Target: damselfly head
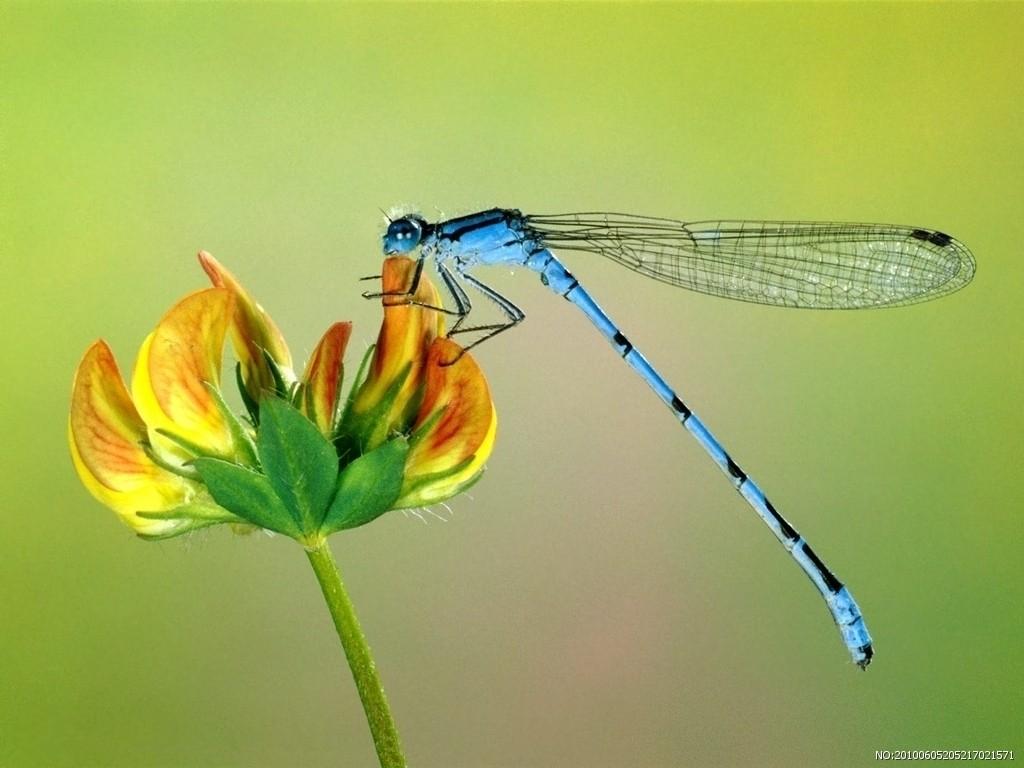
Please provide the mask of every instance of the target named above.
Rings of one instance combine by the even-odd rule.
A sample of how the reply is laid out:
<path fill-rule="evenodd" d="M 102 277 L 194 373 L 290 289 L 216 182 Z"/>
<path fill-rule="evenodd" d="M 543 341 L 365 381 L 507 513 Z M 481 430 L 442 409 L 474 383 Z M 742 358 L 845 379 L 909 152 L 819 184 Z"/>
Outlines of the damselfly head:
<path fill-rule="evenodd" d="M 383 237 L 383 248 L 386 255 L 408 253 L 418 246 L 422 241 L 429 228 L 427 222 L 419 216 L 408 215 L 396 219 L 390 223 Z"/>

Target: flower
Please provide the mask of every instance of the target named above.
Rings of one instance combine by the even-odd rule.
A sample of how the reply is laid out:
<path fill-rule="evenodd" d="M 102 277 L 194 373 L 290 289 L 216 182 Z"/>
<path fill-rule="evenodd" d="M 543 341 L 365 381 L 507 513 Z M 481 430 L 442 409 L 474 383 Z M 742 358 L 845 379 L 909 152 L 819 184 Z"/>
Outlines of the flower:
<path fill-rule="evenodd" d="M 205 251 L 199 251 L 198 258 L 201 265 L 215 286 L 226 288 L 235 298 L 230 328 L 233 344 L 243 372 L 243 382 L 248 396 L 256 401 L 262 392 L 272 390 L 278 383 L 275 370 L 290 375 L 292 366 L 291 356 L 282 334 L 262 307 L 251 298 L 234 276 Z"/>
<path fill-rule="evenodd" d="M 385 440 L 388 433 L 405 425 L 418 414 L 419 400 L 422 396 L 428 352 L 433 341 L 445 331 L 442 313 L 425 310 L 422 305 L 440 306 L 439 292 L 428 279 L 421 279 L 411 300 L 418 303 L 413 304 L 399 296 L 389 295 L 406 289 L 415 277 L 415 262 L 408 258 L 392 257 L 385 260 L 382 278 L 384 318 L 374 350 L 368 376 L 354 394 L 348 431 L 361 440 L 360 449 L 371 449 Z"/>
<path fill-rule="evenodd" d="M 331 326 L 318 343 L 308 362 L 303 378 L 300 406 L 304 415 L 315 424 L 326 437 L 332 438 L 340 415 L 344 352 L 351 334 L 352 326 L 350 322 L 338 322 Z"/>
<path fill-rule="evenodd" d="M 413 279 L 416 263 L 408 258 L 392 257 L 385 260 L 383 275 L 384 317 L 367 378 L 355 391 L 344 432 L 348 439 L 357 438 L 359 450 L 372 449 L 394 430 L 412 435 L 401 492 L 395 503 L 396 509 L 431 505 L 465 490 L 477 480 L 492 449 L 496 431 L 496 415 L 486 380 L 473 358 L 444 335 L 444 321 L 440 313 L 401 301 L 402 297 L 388 296 L 388 292 L 401 291 Z M 413 300 L 429 306 L 440 306 L 440 296 L 432 283 L 422 277 Z"/>
<path fill-rule="evenodd" d="M 412 428 L 415 438 L 406 461 L 403 488 L 395 504 L 396 508 L 428 506 L 465 490 L 479 479 L 493 447 L 497 428 L 496 414 L 485 379 L 473 358 L 448 339 L 438 337 L 429 346 L 425 367 L 424 396 Z M 448 366 L 443 363 L 454 358 L 458 361 Z"/>
<path fill-rule="evenodd" d="M 119 514 L 126 523 L 144 535 L 160 534 L 173 526 L 172 522 L 142 518 L 136 513 L 140 510 L 162 511 L 179 506 L 195 493 L 195 484 L 157 464 L 144 448 L 149 433 L 122 380 L 112 353 L 105 341 L 97 341 L 86 351 L 75 378 L 69 427 L 71 453 L 78 474 L 85 486 L 102 502 Z"/>
<path fill-rule="evenodd" d="M 495 441 L 496 417 L 486 380 L 473 358 L 446 337 L 441 313 L 424 305 L 438 306 L 438 290 L 423 276 L 412 299 L 396 295 L 412 281 L 416 263 L 403 257 L 386 258 L 383 271 L 384 317 L 376 345 L 368 352 L 347 398 L 343 398 L 344 355 L 352 328 L 350 323 L 333 323 L 316 346 L 300 379 L 295 375 L 287 345 L 272 319 L 229 272 L 206 252 L 198 257 L 214 286 L 186 296 L 167 312 L 141 346 L 128 392 L 108 344 L 98 340 L 85 353 L 73 381 L 68 435 L 74 467 L 86 488 L 143 538 L 166 538 L 220 522 L 279 531 L 313 547 L 331 532 L 364 524 L 389 510 L 433 504 L 458 494 L 479 478 Z M 237 360 L 236 379 L 246 415 L 233 414 L 220 385 L 224 341 L 230 335 Z"/>

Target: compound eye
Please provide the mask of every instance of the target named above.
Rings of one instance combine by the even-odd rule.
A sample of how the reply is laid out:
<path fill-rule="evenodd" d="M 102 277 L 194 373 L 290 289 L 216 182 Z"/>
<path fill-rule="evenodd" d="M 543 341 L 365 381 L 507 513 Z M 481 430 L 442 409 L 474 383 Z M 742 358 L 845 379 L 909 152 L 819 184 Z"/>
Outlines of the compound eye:
<path fill-rule="evenodd" d="M 422 228 L 419 222 L 414 219 L 406 217 L 394 221 L 389 226 L 385 237 L 386 245 L 390 252 L 408 252 L 418 245 L 422 237 Z"/>

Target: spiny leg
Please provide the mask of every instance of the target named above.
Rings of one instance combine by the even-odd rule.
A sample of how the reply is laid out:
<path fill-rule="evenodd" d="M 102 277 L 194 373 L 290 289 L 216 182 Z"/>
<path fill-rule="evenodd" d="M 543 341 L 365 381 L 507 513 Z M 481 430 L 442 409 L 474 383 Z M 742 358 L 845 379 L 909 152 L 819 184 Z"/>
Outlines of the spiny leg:
<path fill-rule="evenodd" d="M 482 336 L 463 348 L 459 356 L 500 333 L 513 327 L 525 319 L 525 314 L 518 306 L 489 286 L 467 273 L 459 273 L 461 277 L 469 283 L 486 297 L 495 303 L 508 319 L 509 322 L 478 325 L 464 328 L 459 327 L 461 320 L 449 332 L 449 337 L 457 333 L 485 332 Z M 468 298 L 463 290 L 463 295 L 468 303 Z M 455 283 L 454 275 L 449 275 Z"/>
<path fill-rule="evenodd" d="M 469 297 L 447 265 L 442 262 L 437 264 L 438 272 L 451 296 L 457 305 L 457 310 L 453 313 L 459 315 L 447 334 L 449 337 L 458 332 L 461 325 L 472 310 L 472 303 Z"/>
<path fill-rule="evenodd" d="M 410 298 L 405 304 L 434 310 L 457 318 L 448 332 L 448 338 L 458 333 L 485 332 L 482 336 L 463 348 L 455 359 L 441 365 L 448 366 L 457 362 L 465 352 L 498 334 L 516 325 L 525 319 L 525 313 L 516 305 L 494 289 L 468 274 L 460 272 L 459 275 L 496 304 L 508 319 L 508 322 L 485 324 L 463 328 L 462 324 L 471 312 L 473 307 L 469 296 L 459 283 L 455 274 L 443 263 L 437 263 L 438 272 L 456 305 L 456 310 L 412 300 L 418 288 L 422 275 L 425 257 L 421 256 L 417 261 L 410 285 L 403 291 L 362 292 L 362 296 L 367 299 L 375 299 L 385 297 L 403 297 Z M 374 275 L 359 279 L 364 280 L 377 279 Z"/>
<path fill-rule="evenodd" d="M 422 274 L 425 258 L 421 257 L 418 261 L 409 287 L 400 291 L 372 292 L 363 292 L 362 297 L 368 299 L 375 299 L 383 297 L 404 297 L 410 300 L 397 303 L 403 306 L 416 306 L 440 312 L 444 314 L 457 317 L 454 327 L 458 327 L 471 308 L 463 290 L 459 287 L 455 286 L 453 278 L 443 264 L 438 264 L 438 269 L 449 291 L 457 305 L 457 309 L 450 309 L 446 307 L 413 300 L 409 297 L 413 297 L 418 289 Z M 380 279 L 380 275 L 358 278 L 362 280 Z"/>
<path fill-rule="evenodd" d="M 425 255 L 421 254 L 417 261 L 410 285 L 404 290 L 397 291 L 363 292 L 362 297 L 366 299 L 376 299 L 384 297 L 399 296 L 411 296 L 415 294 L 418 288 L 422 275 L 425 259 Z M 360 278 L 361 281 L 377 279 L 381 276 L 369 276 Z"/>

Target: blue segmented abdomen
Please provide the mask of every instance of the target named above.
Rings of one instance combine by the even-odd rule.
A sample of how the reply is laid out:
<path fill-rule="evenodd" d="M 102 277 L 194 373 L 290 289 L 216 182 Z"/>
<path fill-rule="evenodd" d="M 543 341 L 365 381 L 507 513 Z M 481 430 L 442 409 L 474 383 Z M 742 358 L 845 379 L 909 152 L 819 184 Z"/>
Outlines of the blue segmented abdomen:
<path fill-rule="evenodd" d="M 822 595 L 854 662 L 863 669 L 869 664 L 873 655 L 872 641 L 857 603 L 842 582 L 829 570 L 794 527 L 779 514 L 763 492 L 732 458 L 714 436 L 638 350 L 632 344 L 575 278 L 549 250 L 538 249 L 525 259 L 526 266 L 538 272 L 546 286 L 578 307 L 591 321 L 622 357 L 640 376 L 672 411 L 680 422 L 705 450 L 751 507 L 772 531 Z"/>

